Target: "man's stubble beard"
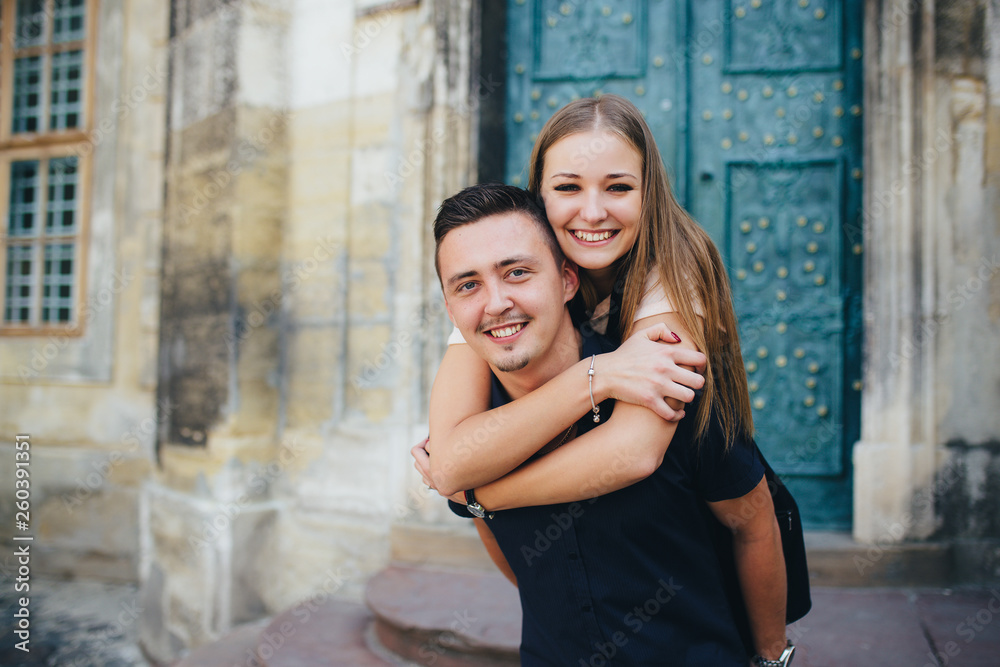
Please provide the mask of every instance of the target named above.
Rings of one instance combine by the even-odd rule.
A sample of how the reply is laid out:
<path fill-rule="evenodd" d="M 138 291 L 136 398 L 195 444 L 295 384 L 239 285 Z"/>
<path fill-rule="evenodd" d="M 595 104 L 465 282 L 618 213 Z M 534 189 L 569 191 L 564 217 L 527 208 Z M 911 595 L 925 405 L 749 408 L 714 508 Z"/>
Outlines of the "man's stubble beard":
<path fill-rule="evenodd" d="M 493 363 L 498 371 L 506 373 L 519 371 L 526 367 L 531 362 L 531 355 L 527 353 L 522 353 L 514 357 L 506 358 Z"/>

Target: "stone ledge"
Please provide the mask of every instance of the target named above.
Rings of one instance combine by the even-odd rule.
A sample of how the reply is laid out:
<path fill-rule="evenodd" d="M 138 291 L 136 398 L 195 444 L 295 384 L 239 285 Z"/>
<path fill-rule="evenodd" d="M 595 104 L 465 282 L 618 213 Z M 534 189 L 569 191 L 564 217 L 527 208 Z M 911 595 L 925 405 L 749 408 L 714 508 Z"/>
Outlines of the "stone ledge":
<path fill-rule="evenodd" d="M 846 533 L 811 531 L 806 533 L 807 559 L 812 586 L 861 588 L 870 587 L 897 587 L 910 586 L 925 587 L 948 586 L 957 583 L 951 544 L 923 542 L 917 543 L 899 543 L 888 545 L 869 545 L 856 542 Z"/>
<path fill-rule="evenodd" d="M 500 574 L 477 571 L 395 565 L 387 568 L 375 576 L 369 583 L 366 595 L 368 605 L 376 617 L 375 631 L 379 641 L 394 653 L 419 664 L 440 667 L 505 667 L 519 664 L 518 653 L 521 615 L 519 597 L 515 588 Z"/>
<path fill-rule="evenodd" d="M 372 614 L 361 605 L 332 598 L 326 598 L 308 606 L 299 605 L 274 617 L 240 626 L 216 641 L 198 648 L 171 667 L 219 667 L 225 665 L 236 665 L 240 667 L 310 667 L 314 665 L 324 665 L 330 667 L 390 667 L 410 664 L 397 659 L 372 641 Z"/>
<path fill-rule="evenodd" d="M 213 667 L 223 665 L 244 665 L 248 666 L 260 663 L 255 651 L 260 634 L 269 621 L 265 620 L 239 626 L 216 641 L 201 647 L 193 651 L 180 661 L 173 663 L 173 667 Z"/>
<path fill-rule="evenodd" d="M 438 567 L 457 567 L 462 569 L 490 572 L 497 572 L 475 530 L 439 526 L 398 524 L 391 527 L 390 536 L 391 560 L 396 563 L 416 565 L 431 564 Z"/>

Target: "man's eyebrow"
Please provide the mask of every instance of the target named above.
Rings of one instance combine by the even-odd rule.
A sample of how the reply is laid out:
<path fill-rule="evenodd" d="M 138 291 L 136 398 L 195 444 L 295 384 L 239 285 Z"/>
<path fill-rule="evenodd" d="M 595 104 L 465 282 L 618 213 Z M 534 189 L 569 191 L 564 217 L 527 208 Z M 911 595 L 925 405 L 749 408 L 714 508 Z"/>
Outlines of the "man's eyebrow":
<path fill-rule="evenodd" d="M 455 284 L 466 280 L 466 279 L 474 277 L 478 275 L 478 272 L 474 270 L 471 270 L 456 274 L 449 278 L 446 283 L 449 287 Z"/>
<path fill-rule="evenodd" d="M 534 265 L 538 260 L 532 256 L 515 256 L 498 261 L 494 266 L 496 268 L 505 268 L 505 267 L 517 264 L 527 264 Z"/>
<path fill-rule="evenodd" d="M 500 269 L 519 264 L 523 264 L 533 266 L 538 263 L 538 259 L 530 255 L 511 256 L 498 261 L 494 265 L 494 269 Z M 450 287 L 456 284 L 479 275 L 479 272 L 475 270 L 468 270 L 454 275 L 447 280 L 446 285 Z"/>

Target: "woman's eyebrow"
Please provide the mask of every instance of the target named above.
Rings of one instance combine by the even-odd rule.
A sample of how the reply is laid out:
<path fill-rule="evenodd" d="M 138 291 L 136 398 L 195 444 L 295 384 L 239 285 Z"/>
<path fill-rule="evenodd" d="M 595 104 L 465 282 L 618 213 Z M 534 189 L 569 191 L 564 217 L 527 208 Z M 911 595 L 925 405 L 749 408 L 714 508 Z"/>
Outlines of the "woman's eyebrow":
<path fill-rule="evenodd" d="M 632 178 L 638 180 L 638 176 L 628 172 L 613 172 L 605 175 L 605 179 Z M 551 175 L 550 179 L 562 177 L 565 178 L 581 178 L 578 174 L 567 172 L 558 172 Z"/>

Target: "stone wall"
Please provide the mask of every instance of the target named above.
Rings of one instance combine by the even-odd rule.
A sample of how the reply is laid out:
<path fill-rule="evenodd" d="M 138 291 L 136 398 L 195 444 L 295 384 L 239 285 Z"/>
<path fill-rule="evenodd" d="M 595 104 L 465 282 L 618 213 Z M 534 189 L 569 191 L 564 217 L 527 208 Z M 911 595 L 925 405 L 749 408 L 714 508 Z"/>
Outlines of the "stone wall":
<path fill-rule="evenodd" d="M 866 543 L 932 538 L 968 538 L 977 543 L 958 555 L 971 577 L 1000 576 L 1000 532 L 989 499 L 998 486 L 1000 415 L 996 409 L 1000 395 L 1000 267 L 1000 209 L 996 188 L 1000 177 L 999 32 L 987 28 L 1000 20 L 999 3 L 984 0 L 927 4 L 897 1 L 870 3 L 867 11 L 866 110 L 866 368 L 862 440 L 855 448 L 855 538 Z"/>
<path fill-rule="evenodd" d="M 104 0 L 98 4 L 93 112 L 89 139 L 79 150 L 80 157 L 89 158 L 90 188 L 86 193 L 90 226 L 85 238 L 85 292 L 82 334 L 0 338 L 0 514 L 9 525 L 13 524 L 13 443 L 16 432 L 31 435 L 33 571 L 134 581 L 138 575 L 138 490 L 153 467 L 156 430 L 155 388 L 159 313 L 160 236 L 163 213 L 163 140 L 165 128 L 167 8 L 160 2 Z"/>
<path fill-rule="evenodd" d="M 470 104 L 472 7 L 466 2 L 319 2 L 174 0 L 171 39 L 172 67 L 159 376 L 160 468 L 145 487 L 141 507 L 143 648 L 164 661 L 222 634 L 235 624 L 287 608 L 319 592 L 360 600 L 366 579 L 390 560 L 390 530 L 395 523 L 435 524 L 447 514 L 442 502 L 430 504 L 409 461 L 408 449 L 426 434 L 426 397 L 448 328 L 433 267 L 430 222 L 441 199 L 473 180 L 474 109 Z"/>

